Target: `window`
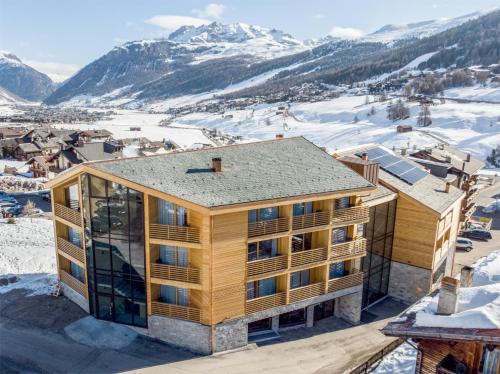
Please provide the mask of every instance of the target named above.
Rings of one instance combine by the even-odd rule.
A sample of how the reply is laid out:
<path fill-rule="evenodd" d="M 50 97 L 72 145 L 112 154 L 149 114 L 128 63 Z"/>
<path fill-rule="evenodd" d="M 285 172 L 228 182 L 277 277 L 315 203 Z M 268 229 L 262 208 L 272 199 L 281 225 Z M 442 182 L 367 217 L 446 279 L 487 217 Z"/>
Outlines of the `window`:
<path fill-rule="evenodd" d="M 79 232 L 71 227 L 68 226 L 67 229 L 67 233 L 68 241 L 77 246 L 80 247 L 82 246 L 81 236 Z"/>
<path fill-rule="evenodd" d="M 345 264 L 344 262 L 340 262 L 338 263 L 334 263 L 330 264 L 329 269 L 329 279 L 333 279 L 345 276 L 346 274 L 345 268 Z"/>
<path fill-rule="evenodd" d="M 445 258 L 436 270 L 433 275 L 433 280 L 432 278 L 433 284 L 434 284 L 439 281 L 444 274 L 446 269 L 446 260 Z"/>
<path fill-rule="evenodd" d="M 358 224 L 357 227 L 357 237 L 365 237 L 365 224 Z"/>
<path fill-rule="evenodd" d="M 276 293 L 276 278 L 267 278 L 269 279 L 264 279 L 256 281 L 248 282 L 247 285 L 247 300 L 249 300 L 274 294 Z"/>
<path fill-rule="evenodd" d="M 187 226 L 187 209 L 183 207 L 177 205 L 169 201 L 158 199 L 158 223 L 168 225 Z"/>
<path fill-rule="evenodd" d="M 84 281 L 84 272 L 83 268 L 72 262 L 70 262 L 70 273 L 73 277 L 77 279 L 81 282 L 83 283 Z"/>
<path fill-rule="evenodd" d="M 270 207 L 268 208 L 264 208 L 256 210 L 250 210 L 248 213 L 248 218 L 249 222 L 265 221 L 270 220 L 277 219 L 279 216 L 279 208 L 277 207 Z"/>
<path fill-rule="evenodd" d="M 332 231 L 332 244 L 345 243 L 347 240 L 348 227 L 340 227 L 342 228 L 337 228 Z"/>
<path fill-rule="evenodd" d="M 302 234 L 294 235 L 292 237 L 292 252 L 297 252 L 311 249 L 312 247 L 312 233 L 304 233 L 306 234 Z"/>
<path fill-rule="evenodd" d="M 350 198 L 348 197 L 343 197 L 335 200 L 335 208 L 338 209 L 342 209 L 350 207 Z"/>
<path fill-rule="evenodd" d="M 310 270 L 308 269 L 306 270 L 295 272 L 290 274 L 290 288 L 292 289 L 302 287 L 309 285 L 310 277 Z"/>
<path fill-rule="evenodd" d="M 188 249 L 184 247 L 179 247 L 160 245 L 159 248 L 159 254 L 161 263 L 163 264 L 182 267 L 188 267 Z"/>
<path fill-rule="evenodd" d="M 178 305 L 187 306 L 188 304 L 188 288 L 178 288 L 174 286 L 168 286 L 160 285 L 160 301 L 165 303 Z"/>
<path fill-rule="evenodd" d="M 274 257 L 278 255 L 278 239 L 274 239 L 270 240 L 261 241 L 256 243 L 248 243 L 248 261 L 253 261 L 261 259 L 269 258 Z"/>
<path fill-rule="evenodd" d="M 304 203 L 298 203 L 293 205 L 293 214 L 294 216 L 298 216 L 307 214 L 311 214 L 313 211 L 313 203 L 311 202 L 306 202 Z"/>

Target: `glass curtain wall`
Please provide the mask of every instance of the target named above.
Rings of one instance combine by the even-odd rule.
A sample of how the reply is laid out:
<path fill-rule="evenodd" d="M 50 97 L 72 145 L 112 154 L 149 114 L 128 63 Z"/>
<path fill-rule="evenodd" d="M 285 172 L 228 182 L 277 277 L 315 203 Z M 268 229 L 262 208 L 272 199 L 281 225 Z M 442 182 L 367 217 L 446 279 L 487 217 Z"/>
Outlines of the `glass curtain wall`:
<path fill-rule="evenodd" d="M 362 268 L 364 273 L 363 294 L 363 307 L 367 306 L 387 295 L 389 282 L 390 270 L 390 265 L 392 254 L 392 248 L 394 229 L 394 223 L 396 211 L 396 200 L 370 207 L 370 220 L 364 227 L 363 232 L 367 240 L 367 254 L 362 261 Z"/>
<path fill-rule="evenodd" d="M 91 311 L 97 318 L 144 327 L 147 327 L 145 275 L 144 240 L 144 218 L 143 195 L 139 192 L 113 182 L 86 174 L 82 178 L 82 185 L 85 226 L 85 239 L 90 306 Z"/>

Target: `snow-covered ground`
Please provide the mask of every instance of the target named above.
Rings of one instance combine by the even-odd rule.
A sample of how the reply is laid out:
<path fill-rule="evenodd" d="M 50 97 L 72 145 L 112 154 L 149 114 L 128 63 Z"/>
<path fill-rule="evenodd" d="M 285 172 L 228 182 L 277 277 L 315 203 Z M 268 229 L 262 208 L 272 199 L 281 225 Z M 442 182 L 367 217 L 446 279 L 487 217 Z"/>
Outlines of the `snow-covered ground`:
<path fill-rule="evenodd" d="M 372 373 L 377 374 L 413 374 L 415 371 L 416 359 L 417 353 L 416 349 L 407 343 L 404 343 L 401 345 L 386 356 L 384 358 Z"/>
<path fill-rule="evenodd" d="M 5 159 L 0 159 L 0 174 L 4 173 L 5 166 L 10 167 L 14 167 L 19 171 L 17 172 L 23 173 L 28 172 L 29 168 L 25 161 L 21 161 Z"/>
<path fill-rule="evenodd" d="M 445 97 L 461 99 L 483 101 L 498 103 L 500 104 L 500 86 L 491 86 L 475 85 L 473 86 L 448 89 L 443 92 Z"/>
<path fill-rule="evenodd" d="M 51 292 L 55 281 L 56 265 L 53 232 L 53 224 L 51 220 L 38 218 L 16 218 L 14 224 L 8 224 L 6 220 L 0 218 L 0 278 L 18 277 L 18 281 L 0 287 L 0 294 L 16 289 L 27 289 L 31 295 L 47 294 Z"/>

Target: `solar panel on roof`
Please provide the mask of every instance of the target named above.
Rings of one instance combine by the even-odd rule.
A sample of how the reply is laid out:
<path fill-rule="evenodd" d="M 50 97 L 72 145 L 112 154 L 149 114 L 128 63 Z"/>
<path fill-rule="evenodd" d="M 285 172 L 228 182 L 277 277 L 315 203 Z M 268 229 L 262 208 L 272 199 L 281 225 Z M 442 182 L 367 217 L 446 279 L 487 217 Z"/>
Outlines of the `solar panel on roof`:
<path fill-rule="evenodd" d="M 378 147 L 367 150 L 366 152 L 370 160 L 374 160 L 380 157 L 387 155 L 389 155 L 389 153 L 383 149 Z M 358 155 L 361 156 L 361 154 Z"/>
<path fill-rule="evenodd" d="M 415 168 L 400 176 L 400 178 L 411 184 L 414 184 L 423 178 L 428 175 L 426 172 L 418 168 Z"/>
<path fill-rule="evenodd" d="M 394 164 L 400 161 L 400 158 L 390 154 L 388 154 L 373 160 L 376 162 L 380 164 L 382 168 L 383 167 L 386 167 L 390 165 Z"/>
<path fill-rule="evenodd" d="M 407 172 L 415 167 L 404 160 L 399 159 L 397 163 L 392 164 L 386 167 L 385 169 L 392 174 L 399 176 Z"/>

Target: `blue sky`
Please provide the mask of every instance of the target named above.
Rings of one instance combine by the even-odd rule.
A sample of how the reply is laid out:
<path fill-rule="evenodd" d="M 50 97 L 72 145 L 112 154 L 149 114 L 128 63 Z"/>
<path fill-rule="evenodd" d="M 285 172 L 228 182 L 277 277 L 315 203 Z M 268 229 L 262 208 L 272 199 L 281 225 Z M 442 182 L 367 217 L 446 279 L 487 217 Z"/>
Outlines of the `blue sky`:
<path fill-rule="evenodd" d="M 324 36 L 332 31 L 350 33 L 370 33 L 388 23 L 407 23 L 443 17 L 450 18 L 480 10 L 488 10 L 498 6 L 498 0 L 377 0 L 266 0 L 222 0 L 213 2 L 194 0 L 0 0 L 0 50 L 10 51 L 40 70 L 60 80 L 86 64 L 99 57 L 115 46 L 126 41 L 165 36 L 174 28 L 183 23 L 195 24 L 214 20 L 226 23 L 241 22 L 285 30 L 298 39 L 305 39 Z"/>

